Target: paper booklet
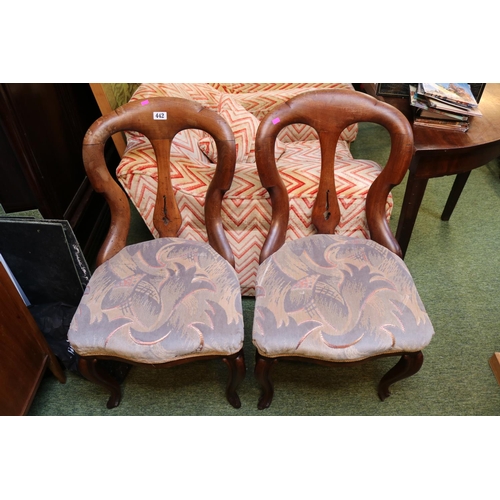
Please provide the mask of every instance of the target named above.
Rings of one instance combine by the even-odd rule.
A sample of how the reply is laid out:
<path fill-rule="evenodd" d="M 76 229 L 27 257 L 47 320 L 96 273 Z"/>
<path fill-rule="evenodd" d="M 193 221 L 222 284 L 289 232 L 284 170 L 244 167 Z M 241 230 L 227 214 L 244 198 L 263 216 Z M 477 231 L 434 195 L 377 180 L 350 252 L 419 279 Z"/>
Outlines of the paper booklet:
<path fill-rule="evenodd" d="M 453 105 L 469 108 L 474 108 L 478 105 L 473 95 L 469 83 L 422 83 L 423 94 L 438 100 L 446 102 Z"/>

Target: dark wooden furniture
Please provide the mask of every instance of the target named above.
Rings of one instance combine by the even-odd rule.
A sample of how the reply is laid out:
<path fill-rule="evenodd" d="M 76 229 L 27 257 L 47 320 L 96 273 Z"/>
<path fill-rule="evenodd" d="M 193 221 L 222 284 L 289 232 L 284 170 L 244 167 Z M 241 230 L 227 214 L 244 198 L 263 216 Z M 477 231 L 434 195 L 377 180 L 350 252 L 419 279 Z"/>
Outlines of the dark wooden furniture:
<path fill-rule="evenodd" d="M 500 352 L 495 352 L 489 360 L 489 363 L 494 375 L 499 385 L 500 385 Z"/>
<path fill-rule="evenodd" d="M 44 218 L 68 220 L 88 260 L 93 260 L 105 234 L 109 221 L 109 211 L 104 200 L 93 191 L 86 177 L 83 165 L 81 150 L 84 135 L 88 128 L 101 114 L 89 84 L 11 83 L 1 83 L 0 88 L 0 172 L 2 179 L 0 186 L 0 203 L 7 213 L 34 209 L 38 209 Z M 116 169 L 120 159 L 113 144 L 111 140 L 105 148 L 109 167 Z"/>
<path fill-rule="evenodd" d="M 391 189 L 403 180 L 413 155 L 413 139 L 410 124 L 398 110 L 367 95 L 345 90 L 320 90 L 302 94 L 274 108 L 261 122 L 256 135 L 256 161 L 260 179 L 271 199 L 272 217 L 269 231 L 260 256 L 263 271 L 258 273 L 253 338 L 257 350 L 255 374 L 262 391 L 257 408 L 265 410 L 271 403 L 274 391 L 270 373 L 273 365 L 280 359 L 335 365 L 355 364 L 375 357 L 400 355 L 398 363 L 383 376 L 378 385 L 379 398 L 383 400 L 390 395 L 389 386 L 418 372 L 423 362 L 422 350 L 434 332 L 420 305 L 410 312 L 419 316 L 420 321 L 409 321 L 398 330 L 394 325 L 401 321 L 391 316 L 395 302 L 405 300 L 410 304 L 416 292 L 411 278 L 406 269 L 391 276 L 389 269 L 399 269 L 401 259 L 391 259 L 392 253 L 401 256 L 399 244 L 391 232 L 385 214 L 386 201 Z M 387 130 L 391 139 L 391 151 L 387 164 L 369 188 L 366 203 L 366 214 L 371 240 L 341 237 L 334 234 L 340 215 L 334 176 L 336 146 L 341 132 L 350 124 L 367 121 L 379 124 Z M 319 234 L 286 242 L 290 207 L 286 187 L 276 164 L 274 153 L 276 139 L 280 131 L 295 122 L 312 126 L 318 133 L 321 146 L 321 173 L 311 219 Z M 393 299 L 381 299 L 377 305 L 365 306 L 384 289 L 396 291 Z M 371 274 L 370 264 L 384 259 L 374 251 L 381 251 L 389 263 L 386 269 L 379 268 Z M 343 244 L 343 250 L 327 256 L 322 251 Z M 402 348 L 405 336 L 412 336 L 411 349 Z M 392 333 L 382 342 L 386 327 Z M 370 306 L 378 312 L 370 316 Z M 357 351 L 357 342 L 364 346 Z M 320 241 L 318 250 L 315 241 Z"/>
<path fill-rule="evenodd" d="M 0 415 L 5 416 L 23 415 L 27 413 L 43 376 L 48 367 L 61 383 L 65 382 L 66 378 L 61 366 L 49 347 L 46 341 L 2 264 L 0 262 Z"/>
<path fill-rule="evenodd" d="M 93 295 L 100 295 L 94 290 L 106 285 L 109 275 L 103 281 L 93 281 L 98 273 L 105 268 L 105 264 L 125 248 L 130 225 L 130 208 L 127 196 L 109 173 L 104 155 L 104 146 L 112 135 L 120 131 L 128 130 L 140 132 L 150 140 L 156 155 L 159 181 L 153 220 L 156 228 L 162 238 L 176 237 L 181 224 L 181 213 L 175 197 L 170 175 L 170 152 L 172 140 L 177 133 L 192 128 L 204 130 L 215 139 L 219 159 L 205 197 L 205 223 L 210 246 L 234 268 L 234 256 L 223 228 L 221 212 L 223 196 L 232 184 L 236 159 L 236 150 L 234 136 L 228 124 L 216 113 L 193 101 L 175 98 L 153 98 L 144 104 L 138 101 L 126 104 L 96 121 L 89 129 L 83 141 L 83 160 L 88 177 L 96 192 L 103 194 L 111 209 L 111 224 L 106 238 L 99 252 L 96 263 L 99 268 L 88 283 Z M 243 348 L 236 352 L 207 353 L 204 343 L 188 355 L 177 353 L 175 341 L 168 349 L 159 346 L 149 364 L 143 360 L 149 355 L 136 346 L 155 345 L 154 335 L 159 331 L 166 337 L 176 335 L 184 325 L 195 321 L 192 316 L 180 319 L 174 324 L 149 325 L 151 330 L 141 332 L 148 340 L 135 343 L 129 339 L 130 350 L 126 358 L 119 357 L 107 348 L 109 339 L 119 327 L 112 324 L 109 331 L 103 327 L 105 342 L 101 345 L 99 335 L 94 333 L 109 319 L 99 321 L 91 315 L 92 306 L 80 305 L 75 315 L 75 327 L 71 326 L 67 336 L 75 351 L 80 354 L 79 371 L 89 380 L 106 388 L 111 393 L 106 406 L 111 409 L 120 403 L 121 391 L 119 382 L 100 367 L 99 360 L 114 360 L 119 362 L 160 367 L 207 359 L 222 359 L 229 369 L 229 377 L 225 397 L 234 408 L 242 406 L 236 390 L 246 374 Z M 137 300 L 137 310 L 148 309 L 149 305 L 140 292 L 141 284 L 148 287 L 147 296 L 154 296 L 162 310 L 154 312 L 156 320 L 164 310 L 173 316 L 168 300 L 162 302 L 159 291 L 151 291 L 154 285 L 145 282 L 146 272 L 142 264 L 135 275 L 133 258 L 123 257 L 120 268 L 128 268 L 127 280 L 119 280 L 121 289 L 131 294 L 118 302 L 123 311 L 119 321 L 132 309 L 131 300 Z M 178 294 L 181 287 L 176 279 L 170 279 L 164 263 L 155 262 L 156 268 L 162 270 L 162 292 L 167 298 Z M 199 257 L 195 250 L 187 248 L 186 252 L 191 260 L 197 261 Z M 124 321 L 138 327 L 132 311 Z M 216 281 L 217 268 L 207 268 L 212 280 Z M 239 296 L 239 284 L 234 272 L 235 298 Z M 140 244 L 135 244 L 133 253 L 140 254 Z M 99 316 L 103 316 L 100 302 L 96 307 Z M 180 255 L 177 261 L 182 268 L 184 255 Z M 170 256 L 165 260 L 175 263 L 177 258 Z M 201 278 L 194 276 L 188 283 L 194 283 Z M 241 344 L 243 341 L 243 328 L 241 319 Z M 85 339 L 94 337 L 90 346 Z M 168 238 L 162 245 L 171 244 Z M 226 282 L 229 289 L 232 283 Z M 226 301 L 231 304 L 231 297 Z"/>
<path fill-rule="evenodd" d="M 415 151 L 409 170 L 409 175 L 396 234 L 404 256 L 405 255 L 425 191 L 429 179 L 449 175 L 457 175 L 441 217 L 443 221 L 449 220 L 472 169 L 482 166 L 500 156 L 500 84 L 488 83 L 484 90 L 479 103 L 479 108 L 484 116 L 474 117 L 470 120 L 470 127 L 467 132 L 449 131 L 413 126 Z M 379 99 L 396 107 L 412 121 L 412 110 L 407 98 L 378 97 Z M 373 87 L 364 83 L 363 89 L 373 95 Z"/>

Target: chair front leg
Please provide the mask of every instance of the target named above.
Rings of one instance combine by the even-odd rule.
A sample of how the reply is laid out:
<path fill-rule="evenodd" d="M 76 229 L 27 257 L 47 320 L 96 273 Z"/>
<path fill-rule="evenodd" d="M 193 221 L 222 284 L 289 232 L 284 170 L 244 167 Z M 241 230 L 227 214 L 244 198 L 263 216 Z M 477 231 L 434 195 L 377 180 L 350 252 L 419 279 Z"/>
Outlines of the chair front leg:
<path fill-rule="evenodd" d="M 409 377 L 417 373 L 420 369 L 423 363 L 423 353 L 420 351 L 417 352 L 404 354 L 395 366 L 390 369 L 382 378 L 379 384 L 378 391 L 379 398 L 383 401 L 391 395 L 389 388 L 392 384 L 398 381 Z"/>
<path fill-rule="evenodd" d="M 273 358 L 269 358 L 262 356 L 257 350 L 256 355 L 256 361 L 254 370 L 254 374 L 261 388 L 261 394 L 258 403 L 258 409 L 261 410 L 268 408 L 272 401 L 274 393 L 274 388 L 271 376 L 271 369 L 277 360 Z"/>
<path fill-rule="evenodd" d="M 97 358 L 92 358 L 80 357 L 78 364 L 79 371 L 86 379 L 103 387 L 111 393 L 107 403 L 107 408 L 110 409 L 117 407 L 121 400 L 121 390 L 120 385 L 117 380 L 99 366 Z"/>
<path fill-rule="evenodd" d="M 243 349 L 242 349 L 237 353 L 223 358 L 223 360 L 229 368 L 229 376 L 226 391 L 226 397 L 229 403 L 235 408 L 241 408 L 241 402 L 237 392 L 239 386 L 245 377 L 246 371 Z"/>

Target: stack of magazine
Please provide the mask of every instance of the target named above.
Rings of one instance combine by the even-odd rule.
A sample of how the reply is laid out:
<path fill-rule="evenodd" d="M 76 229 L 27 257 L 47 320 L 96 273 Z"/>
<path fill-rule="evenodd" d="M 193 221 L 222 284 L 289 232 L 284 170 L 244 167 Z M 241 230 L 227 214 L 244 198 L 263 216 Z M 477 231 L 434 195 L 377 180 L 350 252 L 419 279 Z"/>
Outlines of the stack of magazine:
<path fill-rule="evenodd" d="M 415 86 L 410 84 L 410 101 L 415 110 L 414 124 L 418 126 L 455 130 L 466 132 L 469 127 L 469 118 L 482 115 L 478 108 L 478 104 L 471 91 L 470 85 L 466 83 L 420 83 Z"/>

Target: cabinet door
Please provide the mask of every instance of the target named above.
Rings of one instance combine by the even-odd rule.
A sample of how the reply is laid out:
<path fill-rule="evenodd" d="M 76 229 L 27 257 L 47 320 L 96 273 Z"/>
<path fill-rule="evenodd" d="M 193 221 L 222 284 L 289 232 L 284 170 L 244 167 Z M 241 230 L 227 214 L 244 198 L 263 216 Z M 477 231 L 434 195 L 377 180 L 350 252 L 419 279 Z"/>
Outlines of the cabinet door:
<path fill-rule="evenodd" d="M 0 178 L 4 180 L 0 184 L 0 203 L 2 207 L 7 213 L 24 211 L 34 209 L 38 206 L 32 191 L 23 174 L 22 170 L 10 143 L 0 119 Z"/>
<path fill-rule="evenodd" d="M 0 264 L 0 415 L 5 416 L 23 415 L 27 413 L 46 368 L 49 367 L 61 382 L 65 382 L 65 375 L 57 360 L 48 346 L 43 336 L 1 263 Z"/>

